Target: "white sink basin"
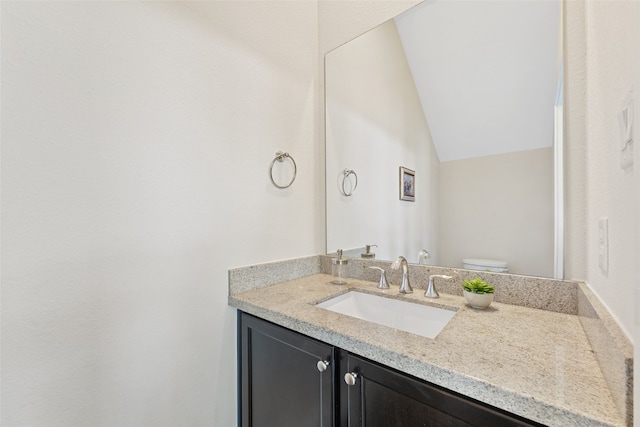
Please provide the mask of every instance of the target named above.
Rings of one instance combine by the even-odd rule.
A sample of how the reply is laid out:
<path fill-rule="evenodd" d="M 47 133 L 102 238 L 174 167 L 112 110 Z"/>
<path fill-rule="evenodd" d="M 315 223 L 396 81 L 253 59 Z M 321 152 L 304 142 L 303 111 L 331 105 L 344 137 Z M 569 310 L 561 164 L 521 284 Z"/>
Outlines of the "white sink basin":
<path fill-rule="evenodd" d="M 368 294 L 360 292 L 351 291 L 316 305 L 318 307 L 346 315 L 430 338 L 435 338 L 457 312 L 405 301 Z"/>

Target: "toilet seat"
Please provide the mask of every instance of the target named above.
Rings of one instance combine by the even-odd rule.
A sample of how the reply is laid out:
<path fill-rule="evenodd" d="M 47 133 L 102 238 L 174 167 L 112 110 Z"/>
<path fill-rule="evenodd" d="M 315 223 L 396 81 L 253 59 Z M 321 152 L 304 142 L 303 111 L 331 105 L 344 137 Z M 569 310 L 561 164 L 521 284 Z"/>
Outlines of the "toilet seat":
<path fill-rule="evenodd" d="M 508 263 L 502 260 L 482 259 L 472 258 L 463 259 L 463 268 L 472 270 L 483 271 L 506 273 L 508 272 Z"/>

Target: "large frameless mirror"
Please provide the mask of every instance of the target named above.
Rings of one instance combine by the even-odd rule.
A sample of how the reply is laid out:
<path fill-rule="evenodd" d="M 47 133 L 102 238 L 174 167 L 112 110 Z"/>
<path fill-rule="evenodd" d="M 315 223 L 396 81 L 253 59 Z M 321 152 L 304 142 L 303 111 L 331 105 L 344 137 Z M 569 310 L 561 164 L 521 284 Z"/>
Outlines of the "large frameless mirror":
<path fill-rule="evenodd" d="M 326 116 L 327 246 L 329 253 L 341 247 L 351 256 L 359 256 L 369 244 L 376 258 L 389 260 L 402 255 L 415 264 L 420 258 L 428 264 L 463 268 L 463 259 L 487 259 L 505 261 L 509 273 L 562 278 L 562 177 L 561 172 L 562 98 L 562 53 L 560 35 L 560 1 L 516 2 L 474 0 L 470 1 L 427 1 L 328 53 L 325 58 Z"/>

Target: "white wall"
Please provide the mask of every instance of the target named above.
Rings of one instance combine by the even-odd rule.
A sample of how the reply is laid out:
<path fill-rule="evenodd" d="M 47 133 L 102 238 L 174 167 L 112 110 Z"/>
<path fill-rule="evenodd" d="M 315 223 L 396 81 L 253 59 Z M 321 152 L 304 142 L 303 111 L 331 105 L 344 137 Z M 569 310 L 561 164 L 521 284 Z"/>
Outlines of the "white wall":
<path fill-rule="evenodd" d="M 638 9 L 640 5 L 636 2 L 618 2 L 608 6 L 594 1 L 587 4 L 586 18 L 587 30 L 587 110 L 586 123 L 588 147 L 587 156 L 588 181 L 587 202 L 588 215 L 587 220 L 587 275 L 588 281 L 616 314 L 628 332 L 633 331 L 633 300 L 625 293 L 630 292 L 634 276 L 634 264 L 638 262 L 638 253 L 634 253 L 633 229 L 637 226 L 640 216 L 633 210 L 633 197 L 638 195 L 640 188 L 634 185 L 634 175 L 640 167 L 638 163 L 634 171 L 624 172 L 620 166 L 620 135 L 618 116 L 622 109 L 622 102 L 637 79 L 633 72 L 633 66 L 640 54 L 636 39 L 630 36 L 639 32 Z M 609 217 L 609 272 L 604 274 L 598 267 L 598 221 L 599 217 Z M 637 92 L 640 87 L 636 85 L 635 98 L 638 106 Z"/>
<path fill-rule="evenodd" d="M 565 99 L 567 158 L 567 277 L 586 280 L 637 344 L 640 340 L 640 331 L 638 318 L 640 299 L 640 207 L 640 151 L 638 147 L 638 124 L 640 120 L 638 94 L 640 83 L 640 3 L 633 1 L 588 2 L 565 2 L 565 34 L 568 47 L 565 80 L 568 84 Z M 624 172 L 619 165 L 620 132 L 617 119 L 623 100 L 633 85 L 635 102 L 635 164 L 632 171 Z M 598 266 L 598 219 L 606 216 L 609 221 L 609 272 L 603 273 Z M 640 397 L 635 393 L 635 419 L 640 419 Z M 640 371 L 638 360 L 640 356 L 636 344 L 635 372 Z"/>
<path fill-rule="evenodd" d="M 317 4 L 313 2 L 2 2 L 2 426 L 236 425 L 236 311 L 227 307 L 227 268 L 324 252 L 323 143 L 317 138 L 318 58 Z M 291 152 L 298 164 L 298 178 L 290 190 L 276 190 L 268 180 L 268 167 L 277 149 Z"/>
<path fill-rule="evenodd" d="M 2 425 L 235 425 L 235 310 L 227 308 L 227 268 L 324 251 L 324 196 L 322 98 L 322 54 L 395 15 L 418 1 L 224 2 L 2 2 Z M 637 216 L 629 218 L 630 200 L 640 193 L 637 158 L 631 185 L 610 163 L 609 153 L 600 160 L 597 147 L 618 135 L 611 121 L 631 81 L 639 91 L 638 52 L 640 21 L 637 2 L 591 2 L 567 2 L 566 22 L 576 24 L 567 30 L 578 39 L 567 66 L 568 163 L 568 278 L 586 278 L 628 331 L 633 330 L 632 274 L 640 254 L 619 230 L 638 226 Z M 298 161 L 299 177 L 290 190 L 275 190 L 268 180 L 267 168 L 276 150 L 288 150 Z M 599 277 L 593 266 L 595 225 L 602 213 L 610 217 L 612 255 L 610 277 Z M 587 134 L 585 118 L 587 87 L 590 107 L 603 115 L 591 115 Z M 588 61 L 579 39 L 590 37 Z M 589 10 L 589 30 L 584 33 L 584 8 Z"/>
<path fill-rule="evenodd" d="M 396 27 L 392 19 L 326 55 L 326 101 L 327 245 L 329 250 L 362 247 L 366 244 L 377 244 L 375 251 L 379 259 L 393 259 L 401 253 L 416 263 L 419 250 L 425 248 L 431 251 L 437 248 L 438 170 L 438 162 L 431 136 Z M 399 166 L 415 170 L 416 192 L 415 202 L 399 201 Z M 341 193 L 344 168 L 355 170 L 358 177 L 358 187 L 349 198 Z M 344 189 L 351 189 L 349 182 Z"/>
<path fill-rule="evenodd" d="M 585 2 L 569 1 L 563 3 L 564 9 L 563 36 L 565 45 L 563 86 L 564 98 L 563 103 L 564 121 L 563 126 L 564 130 L 565 220 L 565 278 L 586 279 L 586 206 L 587 176 L 585 143 L 586 139 L 586 89 L 587 85 L 586 66 L 586 43 Z"/>
<path fill-rule="evenodd" d="M 581 193 L 583 198 L 570 200 L 568 208 L 569 243 L 577 241 L 584 245 L 573 252 L 570 245 L 567 257 L 571 269 L 566 273 L 569 278 L 586 279 L 618 319 L 630 336 L 634 329 L 634 306 L 630 293 L 633 288 L 634 274 L 638 256 L 633 239 L 634 231 L 638 225 L 638 212 L 634 211 L 633 201 L 640 189 L 635 177 L 639 164 L 630 172 L 623 171 L 619 165 L 620 134 L 617 115 L 621 111 L 623 100 L 633 85 L 638 85 L 637 66 L 640 54 L 637 48 L 640 3 L 628 1 L 599 2 L 589 1 L 582 4 L 568 2 L 566 12 L 568 43 L 567 80 L 570 84 L 566 99 L 565 111 L 569 126 L 567 153 L 571 168 L 568 172 L 567 182 L 569 198 Z M 604 274 L 598 266 L 598 220 L 602 217 L 609 218 L 609 272 Z M 575 224 L 582 224 L 582 228 L 576 228 Z"/>
<path fill-rule="evenodd" d="M 549 277 L 553 277 L 554 257 L 553 148 L 544 148 L 513 153 L 440 163 L 440 261 L 440 265 L 462 267 L 463 258 L 487 258 L 507 261 L 510 273 Z"/>

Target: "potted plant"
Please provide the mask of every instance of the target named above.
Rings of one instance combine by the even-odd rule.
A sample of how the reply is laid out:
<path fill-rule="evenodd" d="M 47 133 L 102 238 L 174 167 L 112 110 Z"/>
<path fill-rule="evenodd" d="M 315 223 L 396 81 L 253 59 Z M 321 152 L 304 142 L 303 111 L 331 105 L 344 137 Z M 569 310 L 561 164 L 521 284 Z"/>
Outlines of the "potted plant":
<path fill-rule="evenodd" d="M 479 309 L 485 309 L 490 305 L 493 300 L 494 294 L 494 286 L 488 284 L 484 281 L 478 278 L 470 280 L 465 280 L 462 285 L 463 289 L 463 294 L 467 302 L 471 307 Z"/>

